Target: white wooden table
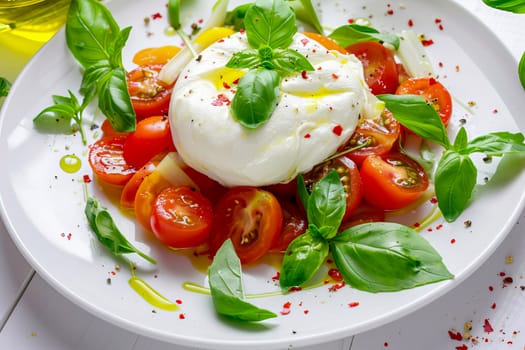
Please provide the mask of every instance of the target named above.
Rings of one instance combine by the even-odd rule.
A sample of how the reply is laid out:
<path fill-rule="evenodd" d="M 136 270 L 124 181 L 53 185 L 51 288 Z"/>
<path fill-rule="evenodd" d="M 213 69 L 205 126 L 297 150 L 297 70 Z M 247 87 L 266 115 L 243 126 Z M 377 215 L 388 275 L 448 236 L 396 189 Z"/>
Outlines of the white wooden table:
<path fill-rule="evenodd" d="M 525 234 L 525 212 L 520 221 L 498 249 L 482 267 L 453 291 L 414 313 L 380 328 L 345 339 L 310 348 L 321 348 L 329 350 L 414 349 L 512 349 L 525 350 Z M 140 336 L 110 324 L 93 316 L 64 298 L 45 282 L 27 263 L 14 246 L 2 222 L 0 220 L 0 349 L 34 350 L 39 349 L 68 350 L 74 349 L 149 350 L 159 350 L 166 349 L 181 350 L 187 349 Z M 489 24 L 518 60 L 525 48 L 525 15 L 515 15 L 490 9 L 479 0 L 456 0 Z M 0 44 L 0 75 L 13 80 L 30 57 L 15 53 Z M 465 334 L 464 325 L 471 325 L 471 340 L 456 340 L 457 333 Z"/>

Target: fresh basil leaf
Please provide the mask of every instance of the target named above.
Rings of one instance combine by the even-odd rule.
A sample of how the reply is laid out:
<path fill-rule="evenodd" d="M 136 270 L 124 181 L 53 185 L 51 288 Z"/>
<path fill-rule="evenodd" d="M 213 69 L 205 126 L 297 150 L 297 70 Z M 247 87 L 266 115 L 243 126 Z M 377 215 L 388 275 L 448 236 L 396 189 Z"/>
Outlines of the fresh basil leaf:
<path fill-rule="evenodd" d="M 439 207 L 444 217 L 448 222 L 452 222 L 458 218 L 467 206 L 470 200 L 477 178 L 477 170 L 473 162 L 469 156 L 460 154 L 454 151 L 445 151 L 438 164 L 435 174 L 435 192 Z"/>
<path fill-rule="evenodd" d="M 329 227 L 332 228 L 332 232 L 323 232 L 329 236 L 322 236 L 326 239 L 330 239 L 337 234 L 337 230 L 340 225 L 346 209 L 346 193 L 342 184 L 339 176 L 335 170 L 333 170 L 317 182 L 310 193 L 307 209 L 307 213 L 308 223 L 319 228 Z"/>
<path fill-rule="evenodd" d="M 0 97 L 4 97 L 7 96 L 10 90 L 11 86 L 11 84 L 6 78 L 0 77 Z"/>
<path fill-rule="evenodd" d="M 524 52 L 520 60 L 518 68 L 518 73 L 521 84 L 524 89 L 525 89 L 525 52 Z"/>
<path fill-rule="evenodd" d="M 324 31 L 319 19 L 316 11 L 311 1 L 312 0 L 288 0 L 298 19 L 303 22 L 310 25 L 319 33 L 324 35 Z"/>
<path fill-rule="evenodd" d="M 180 0 L 168 0 L 168 16 L 169 22 L 171 27 L 177 30 L 181 28 L 180 13 Z"/>
<path fill-rule="evenodd" d="M 248 69 L 260 66 L 262 62 L 261 58 L 259 54 L 258 50 L 252 49 L 240 51 L 234 54 L 231 59 L 227 62 L 226 66 L 227 68 L 244 69 Z"/>
<path fill-rule="evenodd" d="M 289 47 L 293 40 L 293 36 L 297 31 L 296 19 L 295 14 L 285 0 L 257 0 L 254 5 L 248 8 L 245 18 L 245 25 L 247 38 L 251 47 L 258 49 L 260 46 L 265 45 L 269 46 L 273 49 Z"/>
<path fill-rule="evenodd" d="M 463 150 L 467 147 L 468 141 L 468 136 L 465 128 L 461 127 L 458 132 L 454 141 L 453 149 L 458 152 L 462 151 Z"/>
<path fill-rule="evenodd" d="M 273 70 L 261 69 L 254 69 L 247 72 L 240 80 L 238 84 L 236 93 L 231 104 L 231 110 L 235 119 L 243 126 L 249 129 L 255 129 L 268 121 L 272 114 L 278 102 L 280 95 L 279 85 L 281 78 L 277 72 Z"/>
<path fill-rule="evenodd" d="M 273 52 L 273 57 L 271 61 L 274 68 L 280 72 L 285 73 L 290 73 L 306 71 L 314 71 L 315 69 L 305 56 L 296 51 L 292 49 L 286 48 L 288 49 L 275 49 Z"/>
<path fill-rule="evenodd" d="M 121 132 L 130 132 L 135 130 L 136 122 L 136 118 L 127 88 L 125 68 L 120 67 L 112 70 L 103 77 L 98 87 L 99 108 L 108 119 L 115 130 Z"/>
<path fill-rule="evenodd" d="M 441 145 L 447 149 L 451 148 L 450 141 L 445 127 L 439 116 L 433 107 L 426 103 L 425 99 L 417 95 L 401 95 L 383 94 L 376 97 L 386 103 L 385 107 L 392 112 L 394 116 L 401 124 L 420 136 L 426 139 Z"/>
<path fill-rule="evenodd" d="M 355 24 L 349 24 L 336 28 L 329 36 L 330 38 L 337 42 L 340 46 L 345 47 L 358 43 L 368 41 L 373 41 L 386 43 L 392 45 L 397 50 L 400 44 L 400 40 L 397 35 L 380 33 L 377 29 L 371 27 Z"/>
<path fill-rule="evenodd" d="M 94 64 L 85 69 L 80 89 L 80 93 L 84 95 L 86 99 L 91 100 L 97 93 L 98 88 L 98 84 L 102 79 L 105 76 L 112 70 L 111 66 L 107 65 L 104 61 L 100 63 Z"/>
<path fill-rule="evenodd" d="M 225 25 L 229 25 L 234 27 L 234 30 L 238 31 L 245 28 L 244 21 L 248 8 L 254 4 L 252 3 L 246 3 L 236 7 L 232 10 L 227 12 L 225 20 Z"/>
<path fill-rule="evenodd" d="M 297 191 L 302 204 L 306 211 L 308 209 L 308 205 L 310 196 L 310 194 L 306 186 L 303 176 L 300 173 L 297 177 Z"/>
<path fill-rule="evenodd" d="M 280 285 L 283 290 L 288 290 L 293 287 L 301 286 L 312 278 L 324 262 L 329 253 L 329 245 L 326 240 L 312 235 L 309 230 L 294 239 L 289 245 L 283 257 L 280 278 Z"/>
<path fill-rule="evenodd" d="M 495 132 L 477 137 L 469 142 L 461 153 L 467 154 L 476 153 L 483 153 L 490 156 L 501 156 L 505 154 L 518 153 L 525 153 L 525 136 L 521 133 L 499 132 Z"/>
<path fill-rule="evenodd" d="M 119 32 L 116 39 L 109 48 L 110 56 L 110 61 L 111 67 L 122 67 L 122 51 L 129 37 L 132 27 L 126 27 Z"/>
<path fill-rule="evenodd" d="M 217 313 L 225 316 L 244 321 L 254 322 L 276 317 L 276 314 L 270 311 L 259 308 L 245 301 L 242 280 L 242 269 L 240 261 L 235 252 L 232 242 L 229 238 L 223 244 L 216 253 L 208 272 L 209 282 L 212 299 Z"/>
<path fill-rule="evenodd" d="M 493 8 L 515 13 L 525 13 L 525 1 L 521 0 L 483 0 L 484 3 L 489 6 Z"/>
<path fill-rule="evenodd" d="M 92 197 L 88 197 L 85 208 L 85 214 L 91 229 L 101 244 L 105 246 L 112 254 L 118 257 L 124 254 L 135 253 L 137 254 L 152 264 L 156 264 L 155 260 L 134 247 L 120 231 L 117 227 L 108 211 L 100 205 L 98 201 Z"/>
<path fill-rule="evenodd" d="M 369 292 L 393 292 L 416 287 L 453 278 L 452 274 L 446 268 L 439 253 L 419 234 L 409 227 L 400 224 L 399 223 L 371 223 L 359 225 L 343 231 L 330 242 L 330 247 L 335 264 L 344 277 L 345 282 L 354 288 Z"/>
<path fill-rule="evenodd" d="M 72 0 L 70 6 L 66 26 L 66 39 L 67 45 L 72 54 L 83 67 L 86 68 L 94 64 L 99 64 L 103 62 L 110 64 L 111 55 L 108 49 L 119 38 L 120 29 L 110 12 L 104 5 L 95 0 Z"/>

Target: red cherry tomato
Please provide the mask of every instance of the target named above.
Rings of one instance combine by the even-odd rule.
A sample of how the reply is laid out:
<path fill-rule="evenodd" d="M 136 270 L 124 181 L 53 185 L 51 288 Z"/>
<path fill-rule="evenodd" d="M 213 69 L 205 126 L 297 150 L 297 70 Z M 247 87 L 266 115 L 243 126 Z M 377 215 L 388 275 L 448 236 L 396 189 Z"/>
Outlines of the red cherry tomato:
<path fill-rule="evenodd" d="M 286 183 L 281 183 L 265 186 L 264 188 L 275 195 L 279 198 L 290 200 L 295 200 L 296 196 L 297 182 L 295 177 L 294 179 Z"/>
<path fill-rule="evenodd" d="M 127 73 L 127 85 L 133 107 L 135 111 L 138 120 L 151 116 L 164 115 L 168 115 L 169 107 L 173 85 L 167 85 L 158 79 L 158 74 L 164 65 L 142 65 Z"/>
<path fill-rule="evenodd" d="M 133 175 L 136 171 L 136 168 L 126 162 L 123 155 L 123 150 L 126 137 L 103 137 L 89 146 L 88 161 L 95 175 L 98 178 L 106 183 L 114 185 L 123 186 Z"/>
<path fill-rule="evenodd" d="M 381 156 L 377 156 L 373 155 L 366 158 L 362 166 L 360 171 L 363 183 L 363 194 L 366 201 L 374 207 L 384 210 L 395 210 L 406 206 L 414 202 L 427 190 L 429 182 L 427 174 L 420 164 L 408 157 L 400 153 L 391 153 Z"/>
<path fill-rule="evenodd" d="M 368 119 L 363 120 L 357 127 L 354 133 L 350 139 L 340 150 L 340 152 L 356 148 L 356 149 L 346 154 L 346 156 L 354 161 L 360 167 L 366 157 L 370 155 L 380 155 L 385 154 L 391 150 L 399 136 L 401 128 L 399 123 L 389 111 L 385 110 L 380 117 L 372 120 Z"/>
<path fill-rule="evenodd" d="M 121 207 L 126 208 L 134 208 L 135 203 L 135 199 L 138 189 L 146 177 L 152 173 L 156 168 L 160 160 L 152 160 L 138 170 L 126 183 L 123 188 L 121 194 L 120 199 L 120 203 Z"/>
<path fill-rule="evenodd" d="M 127 132 L 121 132 L 115 131 L 108 119 L 105 119 L 102 124 L 101 126 L 102 134 L 103 132 L 103 137 L 126 137 L 131 133 Z"/>
<path fill-rule="evenodd" d="M 213 203 L 215 203 L 226 193 L 228 189 L 216 181 L 203 174 L 188 166 L 184 166 L 183 170 L 194 182 L 198 187 L 203 194 Z"/>
<path fill-rule="evenodd" d="M 397 89 L 396 94 L 413 94 L 421 96 L 435 108 L 445 126 L 447 126 L 452 114 L 452 99 L 450 94 L 444 86 L 434 78 L 411 78 L 404 81 Z"/>
<path fill-rule="evenodd" d="M 137 221 L 148 231 L 152 231 L 151 224 L 151 217 L 153 210 L 154 202 L 159 193 L 163 190 L 174 185 L 167 181 L 158 171 L 154 171 L 144 178 L 143 178 L 139 185 L 135 195 L 134 210 Z"/>
<path fill-rule="evenodd" d="M 161 242 L 171 247 L 178 248 L 187 248 L 199 246 L 207 241 L 212 224 L 213 216 L 213 211 L 211 202 L 198 191 L 193 189 L 188 186 L 172 186 L 161 191 L 157 196 L 153 204 L 153 209 L 151 219 L 151 227 L 154 234 Z"/>
<path fill-rule="evenodd" d="M 352 160 L 346 157 L 342 156 L 337 158 L 323 162 L 312 169 L 310 172 L 303 174 L 304 181 L 308 191 L 311 192 L 311 190 L 322 178 L 335 169 L 337 172 L 340 178 L 346 193 L 346 208 L 343 221 L 347 220 L 355 209 L 359 206 L 362 196 L 362 183 L 358 168 Z"/>
<path fill-rule="evenodd" d="M 154 116 L 143 119 L 137 123 L 135 131 L 129 134 L 124 144 L 123 153 L 124 158 L 128 164 L 130 164 L 136 168 L 140 168 L 155 156 L 164 151 L 167 151 L 172 145 L 172 141 L 168 118 L 164 116 Z"/>
<path fill-rule="evenodd" d="M 346 47 L 346 50 L 350 53 L 354 54 L 362 63 L 364 70 L 364 74 L 367 84 L 374 95 L 383 94 L 395 93 L 398 83 L 398 72 L 396 62 L 392 53 L 381 44 L 377 42 L 360 42 Z"/>
<path fill-rule="evenodd" d="M 385 211 L 374 207 L 362 201 L 360 205 L 345 222 L 342 223 L 339 229 L 340 232 L 348 228 L 362 224 L 366 223 L 377 222 L 385 222 Z"/>
<path fill-rule="evenodd" d="M 281 207 L 276 197 L 269 192 L 255 187 L 232 187 L 219 201 L 215 208 L 214 222 L 212 232 L 210 236 L 210 249 L 213 256 L 226 239 L 230 238 L 239 258 L 243 264 L 254 262 L 266 254 L 273 245 L 280 233 L 283 225 L 283 215 Z"/>
<path fill-rule="evenodd" d="M 273 252 L 284 252 L 290 243 L 292 241 L 298 236 L 306 231 L 308 225 L 306 217 L 298 207 L 296 203 L 293 203 L 287 200 L 281 200 L 280 203 L 283 214 L 283 227 L 280 234 L 270 250 Z"/>

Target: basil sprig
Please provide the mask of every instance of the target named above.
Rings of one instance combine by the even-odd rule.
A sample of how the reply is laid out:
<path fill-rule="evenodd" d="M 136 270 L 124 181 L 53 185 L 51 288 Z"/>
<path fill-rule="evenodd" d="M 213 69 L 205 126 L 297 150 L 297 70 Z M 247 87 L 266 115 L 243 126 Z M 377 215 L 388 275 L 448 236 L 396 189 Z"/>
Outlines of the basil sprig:
<path fill-rule="evenodd" d="M 495 132 L 479 136 L 469 141 L 465 127 L 460 128 L 452 145 L 445 128 L 438 114 L 422 97 L 414 95 L 391 95 L 385 94 L 377 97 L 385 103 L 385 107 L 392 112 L 395 118 L 403 125 L 415 133 L 430 141 L 441 145 L 445 150 L 437 165 L 434 175 L 434 185 L 439 207 L 445 219 L 449 222 L 456 220 L 469 204 L 477 179 L 477 169 L 470 156 L 475 153 L 480 153 L 490 156 L 501 156 L 509 154 L 525 153 L 524 135 L 520 133 Z"/>
<path fill-rule="evenodd" d="M 152 264 L 156 264 L 155 260 L 133 246 L 119 230 L 113 220 L 106 208 L 102 207 L 96 199 L 89 197 L 87 200 L 85 208 L 85 214 L 91 229 L 96 236 L 99 242 L 103 245 L 114 255 L 118 257 L 124 254 L 135 253 L 137 254 Z"/>
<path fill-rule="evenodd" d="M 278 316 L 275 313 L 258 307 L 245 301 L 244 291 L 242 281 L 242 269 L 241 264 L 230 239 L 227 239 L 217 252 L 208 271 L 210 290 L 215 308 L 218 314 L 242 321 L 255 322 Z"/>
<path fill-rule="evenodd" d="M 268 121 L 278 102 L 280 95 L 279 87 L 282 75 L 296 72 L 313 71 L 313 67 L 307 59 L 296 51 L 289 48 L 297 31 L 296 17 L 294 12 L 284 0 L 258 0 L 246 9 L 244 20 L 244 25 L 248 42 L 251 48 L 234 54 L 227 64 L 227 68 L 250 69 L 240 80 L 231 105 L 232 115 L 240 124 L 249 129 L 255 129 Z"/>
<path fill-rule="evenodd" d="M 338 269 L 342 274 L 346 283 L 357 289 L 372 292 L 388 292 L 411 288 L 452 278 L 454 277 L 446 268 L 440 256 L 425 239 L 409 227 L 392 223 L 375 223 L 359 225 L 348 229 L 338 234 L 338 230 L 345 212 L 346 198 L 344 188 L 335 169 L 315 185 L 311 193 L 308 193 L 302 177 L 297 178 L 299 195 L 306 209 L 309 226 L 306 231 L 291 242 L 283 257 L 280 279 L 280 285 L 283 290 L 288 290 L 293 287 L 301 286 L 313 277 L 325 261 L 330 251 Z"/>
<path fill-rule="evenodd" d="M 7 96 L 10 90 L 11 86 L 11 84 L 6 78 L 0 77 L 0 97 L 4 97 Z"/>
<path fill-rule="evenodd" d="M 385 33 L 380 33 L 377 29 L 367 26 L 356 24 L 348 24 L 337 28 L 330 34 L 328 36 L 335 41 L 342 47 L 347 47 L 353 44 L 369 41 L 383 42 L 392 45 L 397 50 L 400 44 L 400 38 L 396 35 Z"/>

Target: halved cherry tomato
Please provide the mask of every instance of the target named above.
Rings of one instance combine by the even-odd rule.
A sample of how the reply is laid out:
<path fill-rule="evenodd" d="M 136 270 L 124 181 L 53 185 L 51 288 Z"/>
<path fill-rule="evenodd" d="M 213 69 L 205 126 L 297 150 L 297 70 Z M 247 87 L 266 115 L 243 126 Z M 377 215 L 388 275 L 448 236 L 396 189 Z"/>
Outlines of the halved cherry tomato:
<path fill-rule="evenodd" d="M 429 103 L 431 104 L 439 115 L 444 125 L 447 126 L 452 114 L 452 99 L 450 94 L 444 86 L 434 78 L 411 78 L 404 81 L 397 89 L 396 94 L 413 94 L 421 96 Z"/>
<path fill-rule="evenodd" d="M 134 209 L 136 218 L 137 220 L 146 230 L 151 231 L 151 215 L 153 211 L 153 203 L 158 194 L 164 189 L 172 186 L 172 184 L 163 177 L 159 172 L 153 171 L 152 173 L 145 177 L 138 187 L 135 197 Z"/>
<path fill-rule="evenodd" d="M 293 203 L 287 200 L 280 200 L 279 202 L 281 206 L 283 214 L 283 227 L 280 234 L 269 251 L 275 252 L 284 252 L 290 243 L 292 241 L 298 236 L 306 231 L 308 225 L 306 217 L 298 207 L 296 203 Z"/>
<path fill-rule="evenodd" d="M 345 48 L 342 47 L 338 44 L 334 40 L 330 38 L 314 32 L 304 32 L 301 34 L 303 34 L 309 38 L 317 42 L 327 49 L 330 50 L 334 50 L 344 54 L 348 53 Z"/>
<path fill-rule="evenodd" d="M 337 158 L 326 161 L 316 166 L 310 171 L 307 173 L 303 174 L 304 181 L 308 191 L 310 191 L 320 180 L 334 169 L 337 171 L 346 193 L 346 208 L 343 221 L 347 220 L 355 209 L 359 206 L 362 196 L 362 183 L 358 168 L 352 160 L 346 157 L 342 156 Z"/>
<path fill-rule="evenodd" d="M 210 239 L 210 251 L 213 256 L 226 239 L 230 238 L 242 264 L 252 263 L 256 261 L 268 252 L 281 232 L 283 221 L 283 215 L 281 207 L 276 197 L 272 194 L 259 188 L 257 187 L 232 187 L 219 201 L 215 208 L 214 222 Z"/>
<path fill-rule="evenodd" d="M 207 241 L 212 224 L 213 216 L 213 211 L 211 202 L 198 191 L 187 186 L 171 186 L 161 191 L 154 200 L 151 220 L 151 225 L 152 231 L 159 241 L 171 247 L 178 248 L 187 248 L 199 246 Z"/>
<path fill-rule="evenodd" d="M 400 153 L 394 152 L 381 156 L 377 156 L 373 155 L 366 158 L 362 166 L 360 171 L 363 183 L 363 194 L 366 201 L 374 207 L 385 210 L 395 210 L 406 206 L 414 202 L 425 192 L 428 187 L 429 183 L 428 177 L 421 165 L 412 159 Z"/>
<path fill-rule="evenodd" d="M 364 70 L 364 74 L 367 84 L 374 95 L 383 94 L 394 94 L 398 85 L 398 71 L 394 56 L 390 51 L 381 44 L 377 42 L 360 42 L 346 47 L 347 52 L 354 54 L 362 63 Z"/>
<path fill-rule="evenodd" d="M 145 65 L 138 67 L 127 73 L 127 85 L 133 107 L 135 111 L 138 120 L 143 119 L 150 116 L 167 115 L 172 91 L 173 85 L 167 85 L 158 79 L 158 74 L 164 65 Z"/>
<path fill-rule="evenodd" d="M 157 64 L 165 64 L 180 51 L 179 47 L 171 45 L 167 45 L 165 46 L 145 48 L 135 53 L 132 61 L 139 66 Z"/>
<path fill-rule="evenodd" d="M 135 202 L 135 198 L 139 187 L 147 176 L 151 174 L 155 169 L 160 160 L 152 160 L 138 170 L 128 181 L 124 186 L 121 193 L 120 200 L 120 205 L 124 208 L 134 208 Z"/>
<path fill-rule="evenodd" d="M 102 132 L 104 137 L 118 137 L 116 136 L 122 137 L 126 137 L 131 133 L 127 132 L 121 132 L 115 131 L 108 119 L 105 119 L 102 124 L 101 126 L 101 130 Z"/>
<path fill-rule="evenodd" d="M 346 156 L 353 160 L 360 167 L 365 158 L 370 155 L 380 155 L 385 154 L 391 150 L 394 144 L 399 137 L 401 128 L 399 122 L 394 118 L 392 113 L 385 109 L 379 118 L 372 119 L 365 119 L 358 125 L 354 133 L 348 142 L 339 150 L 340 152 L 358 147 L 360 147 L 346 154 Z"/>
<path fill-rule="evenodd" d="M 109 184 L 123 186 L 133 175 L 136 171 L 136 168 L 126 162 L 123 155 L 123 150 L 126 137 L 103 137 L 89 146 L 88 161 L 95 175 L 101 180 Z"/>
<path fill-rule="evenodd" d="M 130 133 L 124 144 L 123 155 L 127 163 L 132 165 L 137 169 L 143 166 L 155 156 L 164 151 L 167 151 L 172 145 L 172 138 L 168 118 L 164 116 L 152 116 L 139 121 L 134 132 Z"/>
<path fill-rule="evenodd" d="M 297 188 L 297 181 L 295 177 L 294 179 L 286 183 L 281 183 L 265 186 L 264 189 L 267 190 L 275 195 L 279 198 L 283 198 L 289 200 L 295 200 L 296 196 Z"/>
<path fill-rule="evenodd" d="M 194 182 L 198 187 L 205 197 L 209 199 L 213 203 L 215 203 L 229 190 L 216 181 L 203 174 L 188 166 L 181 168 Z"/>

